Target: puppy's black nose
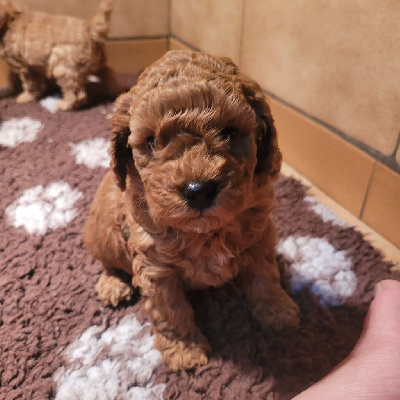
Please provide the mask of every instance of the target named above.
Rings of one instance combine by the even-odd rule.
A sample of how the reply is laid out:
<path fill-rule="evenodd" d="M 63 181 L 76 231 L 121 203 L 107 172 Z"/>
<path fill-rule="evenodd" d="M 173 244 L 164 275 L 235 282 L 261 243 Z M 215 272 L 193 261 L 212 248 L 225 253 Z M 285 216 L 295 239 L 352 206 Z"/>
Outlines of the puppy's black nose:
<path fill-rule="evenodd" d="M 189 206 L 194 209 L 200 211 L 204 210 L 210 207 L 213 203 L 217 195 L 218 191 L 218 183 L 214 181 L 208 181 L 204 182 L 190 182 L 183 186 L 182 190 L 182 194 L 186 201 Z"/>

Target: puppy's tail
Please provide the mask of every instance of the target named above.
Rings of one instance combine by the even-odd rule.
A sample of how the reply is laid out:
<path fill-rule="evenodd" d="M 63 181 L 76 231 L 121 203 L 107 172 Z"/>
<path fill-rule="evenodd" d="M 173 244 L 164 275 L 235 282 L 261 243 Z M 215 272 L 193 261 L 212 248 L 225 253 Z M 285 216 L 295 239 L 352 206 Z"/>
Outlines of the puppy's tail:
<path fill-rule="evenodd" d="M 102 0 L 98 9 L 96 13 L 90 21 L 90 27 L 91 35 L 94 41 L 99 42 L 104 42 L 107 38 L 108 33 L 109 29 L 109 23 L 115 0 Z"/>

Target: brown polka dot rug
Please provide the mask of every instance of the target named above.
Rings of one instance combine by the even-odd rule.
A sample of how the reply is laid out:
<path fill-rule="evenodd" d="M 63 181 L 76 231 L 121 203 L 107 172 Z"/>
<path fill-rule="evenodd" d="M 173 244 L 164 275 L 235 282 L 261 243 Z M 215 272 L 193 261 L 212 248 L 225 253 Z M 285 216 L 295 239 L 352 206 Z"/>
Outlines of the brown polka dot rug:
<path fill-rule="evenodd" d="M 289 399 L 321 378 L 346 357 L 358 338 L 375 283 L 384 278 L 399 278 L 377 250 L 354 229 L 342 221 L 329 209 L 307 193 L 307 189 L 295 179 L 281 176 L 276 183 L 277 204 L 273 216 L 278 232 L 277 252 L 284 286 L 301 308 L 301 326 L 299 330 L 278 334 L 261 330 L 233 285 L 197 292 L 190 295 L 199 325 L 208 338 L 213 348 L 208 365 L 193 371 L 174 372 L 162 364 L 160 354 L 154 347 L 150 324 L 141 310 L 138 298 L 115 309 L 105 307 L 96 299 L 95 284 L 101 271 L 101 264 L 94 260 L 83 247 L 81 231 L 94 193 L 109 165 L 108 144 L 113 106 L 112 102 L 94 104 L 83 110 L 67 112 L 57 111 L 58 97 L 46 97 L 41 102 L 18 105 L 14 98 L 0 99 L 0 398 L 8 400 L 24 399 L 91 400 L 143 400 L 164 399 L 197 400 Z"/>

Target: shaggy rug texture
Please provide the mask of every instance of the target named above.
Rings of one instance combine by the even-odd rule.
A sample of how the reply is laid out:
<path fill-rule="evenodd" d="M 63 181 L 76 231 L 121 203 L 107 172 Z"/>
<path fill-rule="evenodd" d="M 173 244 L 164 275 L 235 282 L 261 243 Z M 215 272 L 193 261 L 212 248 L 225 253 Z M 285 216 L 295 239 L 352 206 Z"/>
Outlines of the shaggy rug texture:
<path fill-rule="evenodd" d="M 83 247 L 81 231 L 96 189 L 109 166 L 108 141 L 113 104 L 105 102 L 80 111 L 56 112 L 57 97 L 47 97 L 39 103 L 17 105 L 14 98 L 0 100 L 0 355 L 0 399 L 22 399 L 93 400 L 152 399 L 207 400 L 226 399 L 289 399 L 322 377 L 347 356 L 358 338 L 375 283 L 384 278 L 398 278 L 381 256 L 362 235 L 342 221 L 329 209 L 307 194 L 307 189 L 295 179 L 281 176 L 276 183 L 277 205 L 273 215 L 279 237 L 277 248 L 283 283 L 301 308 L 301 329 L 281 334 L 263 332 L 232 285 L 190 294 L 199 325 L 209 339 L 213 349 L 209 364 L 194 371 L 174 372 L 162 364 L 160 354 L 154 347 L 150 325 L 138 302 L 139 296 L 115 309 L 103 307 L 96 297 L 95 284 L 101 271 L 101 264 L 94 260 Z"/>

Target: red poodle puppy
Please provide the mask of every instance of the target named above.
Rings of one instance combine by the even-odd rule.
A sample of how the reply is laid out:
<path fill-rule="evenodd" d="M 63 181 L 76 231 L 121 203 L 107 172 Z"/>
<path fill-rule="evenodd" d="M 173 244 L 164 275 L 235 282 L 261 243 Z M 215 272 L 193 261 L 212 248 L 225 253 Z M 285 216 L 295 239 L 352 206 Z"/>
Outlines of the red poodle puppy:
<path fill-rule="evenodd" d="M 279 173 L 281 161 L 273 119 L 264 95 L 257 83 L 239 72 L 231 60 L 189 51 L 171 51 L 144 71 L 135 87 L 117 99 L 111 139 L 112 167 L 103 180 L 95 196 L 84 231 L 84 243 L 94 257 L 102 261 L 104 269 L 95 289 L 104 304 L 116 306 L 119 301 L 130 299 L 133 289 L 119 271 L 132 275 L 132 285 L 140 288 L 144 308 L 150 315 L 156 339 L 154 343 L 171 369 L 187 369 L 206 364 L 210 345 L 195 323 L 193 310 L 185 296 L 186 290 L 219 286 L 234 279 L 242 290 L 254 315 L 265 329 L 280 329 L 299 326 L 298 306 L 281 287 L 275 256 L 275 231 L 269 215 L 274 203 L 273 181 Z"/>

